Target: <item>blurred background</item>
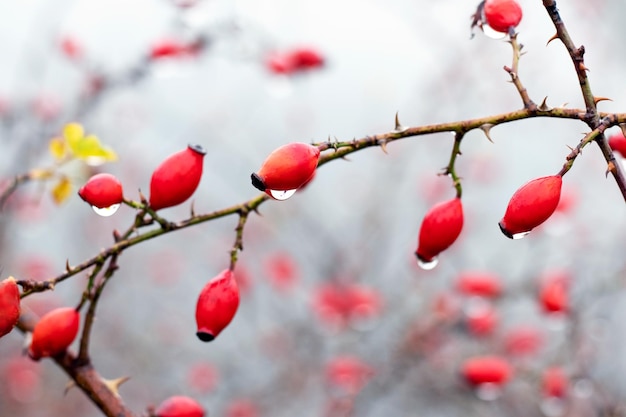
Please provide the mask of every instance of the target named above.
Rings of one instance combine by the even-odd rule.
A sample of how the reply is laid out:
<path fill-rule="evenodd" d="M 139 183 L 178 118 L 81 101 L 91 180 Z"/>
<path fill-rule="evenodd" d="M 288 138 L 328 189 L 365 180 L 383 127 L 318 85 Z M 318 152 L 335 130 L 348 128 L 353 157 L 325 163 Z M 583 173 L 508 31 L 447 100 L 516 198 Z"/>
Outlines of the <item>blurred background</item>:
<path fill-rule="evenodd" d="M 268 201 L 248 221 L 236 274 L 243 296 L 236 318 L 215 341 L 205 345 L 195 337 L 195 300 L 204 283 L 228 266 L 237 218 L 229 217 L 172 233 L 128 249 L 119 260 L 120 268 L 102 296 L 92 336 L 92 362 L 105 378 L 132 377 L 120 390 L 126 404 L 138 414 L 176 393 L 195 397 L 212 416 L 345 416 L 624 415 L 626 360 L 621 353 L 624 340 L 624 202 L 599 151 L 590 145 L 564 179 L 562 205 L 551 219 L 523 240 L 510 241 L 497 227 L 512 193 L 529 179 L 557 173 L 571 150 L 588 130 L 582 122 L 533 118 L 492 128 L 491 144 L 479 130 L 466 134 L 457 167 L 464 189 L 465 226 L 459 240 L 441 255 L 435 270 L 420 270 L 414 257 L 421 220 L 430 207 L 455 195 L 449 178 L 438 175 L 448 162 L 453 139 L 450 133 L 408 138 L 381 149 L 367 149 L 321 167 L 311 185 L 285 202 Z M 78 161 L 61 168 L 75 187 L 70 198 L 56 205 L 49 194 L 54 182 L 37 182 L 18 188 L 0 214 L 0 262 L 3 278 L 49 279 L 111 245 L 113 229 L 125 230 L 134 220 L 133 210 L 123 206 L 113 217 L 99 217 L 74 193 L 94 172 L 110 172 L 121 178 L 127 198 L 138 200 L 140 190 L 147 194 L 151 173 L 164 158 L 194 142 L 207 148 L 202 181 L 192 200 L 197 214 L 244 202 L 258 194 L 248 179 L 273 149 L 285 143 L 352 139 L 393 130 L 396 111 L 403 125 L 414 126 L 488 116 L 522 108 L 521 100 L 502 67 L 511 64 L 511 46 L 469 28 L 477 2 L 445 0 L 236 1 L 214 0 L 59 1 L 27 0 L 0 3 L 0 178 L 8 180 L 35 167 L 50 167 L 54 162 L 47 145 L 70 122 L 78 122 L 118 153 L 118 161 L 92 168 Z M 101 416 L 79 389 L 64 392 L 68 379 L 49 359 L 36 363 L 21 355 L 24 336 L 16 330 L 0 340 L 0 416 Z M 600 111 L 626 112 L 626 59 L 616 46 L 625 35 L 626 5 L 620 0 L 558 2 L 561 14 L 575 42 L 586 47 L 585 61 L 594 95 L 612 98 L 599 104 Z M 540 0 L 520 0 L 525 15 L 517 30 L 525 51 L 518 74 L 536 103 L 580 108 L 584 105 L 571 62 L 561 42 L 546 43 L 555 30 Z M 515 373 L 505 386 L 476 389 L 460 373 L 465 360 L 478 355 L 497 355 L 507 360 Z M 25 298 L 26 307 L 40 315 L 57 306 L 77 304 L 88 276 L 81 273 L 52 291 Z M 285 70 L 276 57 L 295 48 L 309 48 L 323 57 L 324 65 L 300 71 Z M 567 312 L 547 312 L 541 303 L 542 287 L 557 275 L 566 282 Z M 467 273 L 495 278 L 501 287 L 496 297 L 460 289 L 458 282 Z M 566 378 L 566 390 L 547 391 L 544 371 L 557 367 Z M 190 202 L 160 212 L 174 222 L 189 216 Z"/>

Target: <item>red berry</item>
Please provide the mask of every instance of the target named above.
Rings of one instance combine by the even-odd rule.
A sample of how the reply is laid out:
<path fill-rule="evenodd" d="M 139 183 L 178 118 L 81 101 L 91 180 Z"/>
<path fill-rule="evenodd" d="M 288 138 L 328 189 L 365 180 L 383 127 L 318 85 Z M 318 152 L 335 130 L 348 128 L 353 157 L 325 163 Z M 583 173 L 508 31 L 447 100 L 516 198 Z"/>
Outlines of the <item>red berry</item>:
<path fill-rule="evenodd" d="M 178 41 L 170 39 L 164 39 L 157 42 L 152 46 L 149 54 L 151 59 L 157 59 L 171 57 L 177 57 L 186 54 L 190 52 L 188 46 Z"/>
<path fill-rule="evenodd" d="M 231 322 L 238 308 L 239 302 L 239 293 L 236 281 L 233 273 L 230 269 L 226 269 L 209 281 L 202 289 L 197 302 L 196 310 L 197 334 L 198 338 L 205 342 L 211 341 L 218 336 L 223 329 Z"/>
<path fill-rule="evenodd" d="M 185 396 L 172 396 L 163 401 L 156 409 L 154 413 L 156 417 L 204 417 L 205 413 L 201 405 L 192 398 Z"/>
<path fill-rule="evenodd" d="M 546 277 L 540 288 L 539 295 L 539 300 L 543 310 L 549 313 L 561 313 L 566 312 L 569 308 L 569 293 L 568 295 L 569 280 L 566 276 L 557 274 L 555 275 Z"/>
<path fill-rule="evenodd" d="M 477 272 L 467 271 L 461 273 L 457 278 L 456 286 L 458 291 L 466 295 L 483 297 L 488 298 L 493 298 L 499 296 L 502 291 L 502 285 L 500 277 L 492 273 L 486 272 Z"/>
<path fill-rule="evenodd" d="M 323 66 L 324 62 L 324 58 L 317 50 L 310 48 L 305 47 L 301 47 L 293 50 L 289 53 L 291 59 L 294 63 L 296 68 L 301 70 L 308 69 L 317 68 Z"/>
<path fill-rule="evenodd" d="M 557 208 L 560 199 L 562 183 L 562 179 L 560 175 L 555 175 L 538 178 L 530 181 L 517 190 L 511 198 L 509 202 L 504 216 L 499 223 L 500 228 L 505 235 L 510 238 L 517 238 L 523 236 L 547 220 Z"/>
<path fill-rule="evenodd" d="M 462 374 L 467 381 L 472 385 L 478 385 L 488 383 L 499 385 L 503 385 L 512 377 L 513 371 L 509 362 L 502 358 L 495 356 L 481 356 L 468 359 L 463 363 L 462 370 Z"/>
<path fill-rule="evenodd" d="M 74 340 L 77 335 L 79 328 L 80 316 L 76 309 L 69 307 L 61 307 L 53 310 L 43 316 L 35 326 L 33 331 L 32 338 L 28 351 L 29 356 L 34 360 L 38 360 L 43 357 L 50 357 L 55 356 L 64 352 Z"/>
<path fill-rule="evenodd" d="M 541 331 L 537 328 L 526 325 L 522 325 L 509 330 L 504 337 L 504 348 L 507 354 L 515 356 L 525 356 L 532 355 L 538 352 L 542 346 L 544 341 L 544 337 Z"/>
<path fill-rule="evenodd" d="M 613 151 L 618 152 L 622 157 L 626 158 L 626 138 L 622 132 L 619 132 L 609 137 L 608 142 Z"/>
<path fill-rule="evenodd" d="M 493 30 L 503 33 L 509 33 L 509 30 L 516 27 L 520 22 L 522 18 L 522 9 L 516 0 L 485 0 L 483 8 L 484 16 L 487 23 Z"/>
<path fill-rule="evenodd" d="M 499 316 L 497 311 L 491 304 L 487 303 L 486 304 L 478 305 L 473 308 L 470 308 L 466 315 L 466 325 L 469 332 L 477 336 L 486 336 L 492 334 L 499 322 Z"/>
<path fill-rule="evenodd" d="M 20 296 L 18 287 L 16 281 L 13 277 L 9 277 L 0 282 L 0 338 L 10 332 L 18 321 L 20 313 Z"/>
<path fill-rule="evenodd" d="M 98 208 L 107 208 L 116 204 L 120 204 L 123 200 L 123 189 L 119 180 L 111 174 L 105 173 L 101 173 L 93 176 L 83 185 L 78 192 L 78 195 L 85 201 L 91 205 Z"/>
<path fill-rule="evenodd" d="M 334 357 L 326 366 L 326 378 L 328 383 L 333 386 L 343 390 L 347 393 L 353 395 L 358 393 L 367 383 L 374 373 L 374 369 L 357 357 L 348 355 Z"/>
<path fill-rule="evenodd" d="M 309 144 L 296 142 L 281 146 L 272 152 L 264 162 L 258 172 L 251 175 L 252 185 L 258 189 L 265 192 L 272 197 L 276 199 L 285 199 L 293 194 L 289 194 L 286 198 L 275 192 L 294 191 L 306 184 L 313 176 L 317 166 L 320 153 L 318 148 Z"/>
<path fill-rule="evenodd" d="M 174 206 L 182 203 L 192 196 L 198 186 L 201 179 L 203 168 L 203 161 L 206 151 L 199 145 L 189 145 L 186 149 L 172 154 L 161 163 L 152 174 L 150 185 L 150 207 L 155 210 Z"/>
<path fill-rule="evenodd" d="M 569 380 L 563 369 L 559 367 L 553 367 L 545 370 L 542 376 L 542 392 L 547 397 L 554 397 L 561 398 L 565 396 L 568 390 Z"/>
<path fill-rule="evenodd" d="M 463 210 L 460 198 L 454 198 L 448 201 L 439 203 L 432 207 L 430 211 L 426 214 L 422 222 L 419 234 L 418 247 L 415 253 L 419 261 L 426 263 L 433 262 L 440 253 L 452 245 L 460 234 L 463 226 Z"/>
<path fill-rule="evenodd" d="M 60 48 L 63 53 L 70 59 L 79 59 L 83 54 L 83 49 L 82 45 L 78 42 L 76 38 L 69 36 L 65 36 L 60 41 Z"/>

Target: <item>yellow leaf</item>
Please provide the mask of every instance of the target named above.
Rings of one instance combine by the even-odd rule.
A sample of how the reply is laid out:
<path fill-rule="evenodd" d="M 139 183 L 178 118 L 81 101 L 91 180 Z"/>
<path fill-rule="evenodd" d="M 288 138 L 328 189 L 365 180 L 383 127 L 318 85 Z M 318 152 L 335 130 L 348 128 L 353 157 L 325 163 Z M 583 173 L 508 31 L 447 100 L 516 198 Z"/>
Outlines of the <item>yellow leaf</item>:
<path fill-rule="evenodd" d="M 54 187 L 51 192 L 51 196 L 56 204 L 59 205 L 69 198 L 72 192 L 72 185 L 70 181 L 67 177 L 62 177 L 59 181 Z"/>
<path fill-rule="evenodd" d="M 117 160 L 117 154 L 110 148 L 102 145 L 99 140 L 95 135 L 90 135 L 83 138 L 79 141 L 76 144 L 72 149 L 76 157 L 83 160 L 90 165 L 99 165 L 105 162 Z"/>
<path fill-rule="evenodd" d="M 56 138 L 51 139 L 49 143 L 49 150 L 52 156 L 57 160 L 61 160 L 65 158 L 68 152 L 67 145 L 64 138 L 58 137 L 54 137 Z"/>
<path fill-rule="evenodd" d="M 77 142 L 79 142 L 84 136 L 84 130 L 81 124 L 75 123 L 68 123 L 64 128 L 63 135 L 67 141 L 68 145 L 73 149 Z"/>

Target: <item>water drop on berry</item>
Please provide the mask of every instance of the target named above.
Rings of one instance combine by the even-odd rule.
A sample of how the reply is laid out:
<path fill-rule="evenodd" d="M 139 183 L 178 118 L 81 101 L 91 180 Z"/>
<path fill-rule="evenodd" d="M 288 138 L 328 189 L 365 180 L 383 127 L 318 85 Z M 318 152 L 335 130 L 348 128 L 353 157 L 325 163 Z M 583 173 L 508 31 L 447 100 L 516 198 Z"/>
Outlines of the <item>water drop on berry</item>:
<path fill-rule="evenodd" d="M 431 258 L 429 261 L 426 261 L 417 257 L 417 262 L 419 267 L 424 270 L 431 270 L 435 268 L 437 266 L 438 262 L 438 258 L 436 257 Z"/>
<path fill-rule="evenodd" d="M 114 204 L 110 206 L 103 208 L 99 208 L 95 206 L 92 206 L 93 211 L 97 214 L 103 217 L 107 217 L 111 216 L 116 213 L 116 212 L 119 208 L 121 204 Z"/>
<path fill-rule="evenodd" d="M 293 190 L 267 190 L 267 191 L 271 197 L 277 200 L 282 201 L 289 199 L 290 197 L 294 195 L 297 190 L 295 189 L 291 189 Z"/>
<path fill-rule="evenodd" d="M 506 35 L 507 37 L 507 33 L 499 32 L 495 30 L 486 23 L 484 23 L 482 27 L 483 33 L 488 37 L 494 39 L 503 39 Z"/>
<path fill-rule="evenodd" d="M 565 403 L 562 398 L 550 396 L 543 399 L 540 404 L 540 408 L 542 413 L 547 417 L 560 417 L 564 415 L 565 411 Z"/>
<path fill-rule="evenodd" d="M 523 232 L 511 235 L 511 239 L 515 240 L 519 240 L 527 236 L 530 232 L 531 231 L 525 231 L 527 232 Z"/>
<path fill-rule="evenodd" d="M 501 396 L 502 392 L 502 388 L 498 384 L 492 383 L 483 383 L 476 386 L 475 391 L 475 395 L 480 399 L 484 401 L 493 401 L 497 399 Z"/>

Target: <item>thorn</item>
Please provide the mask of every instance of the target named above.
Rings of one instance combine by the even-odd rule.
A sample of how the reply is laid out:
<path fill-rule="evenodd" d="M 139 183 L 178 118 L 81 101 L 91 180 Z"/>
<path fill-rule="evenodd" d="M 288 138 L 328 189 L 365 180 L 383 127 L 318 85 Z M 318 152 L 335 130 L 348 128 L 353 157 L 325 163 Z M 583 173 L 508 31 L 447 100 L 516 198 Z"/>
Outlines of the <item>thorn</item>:
<path fill-rule="evenodd" d="M 559 37 L 558 33 L 555 33 L 548 41 L 546 44 L 547 47 L 553 40 L 559 39 Z"/>
<path fill-rule="evenodd" d="M 138 190 L 139 194 L 140 202 L 145 205 L 148 205 L 148 201 L 142 192 L 141 189 Z"/>
<path fill-rule="evenodd" d="M 399 120 L 399 116 L 397 111 L 396 113 L 395 118 L 395 127 L 394 132 L 395 132 L 399 133 L 404 131 L 407 130 L 407 127 L 403 126 L 402 125 Z"/>
<path fill-rule="evenodd" d="M 66 384 L 64 391 L 64 395 L 68 395 L 67 394 L 71 388 L 76 387 L 76 385 L 75 381 L 71 380 Z"/>
<path fill-rule="evenodd" d="M 382 140 L 380 144 L 380 147 L 385 154 L 388 154 L 386 146 L 387 146 L 387 142 L 384 140 Z"/>
<path fill-rule="evenodd" d="M 115 396 L 119 397 L 119 388 L 122 384 L 130 379 L 130 377 L 126 376 L 122 377 L 120 377 L 112 380 L 106 379 L 103 378 L 102 380 L 104 383 Z"/>
<path fill-rule="evenodd" d="M 66 272 L 71 272 L 71 268 L 69 263 L 69 259 L 66 259 L 66 263 L 65 268 L 66 268 Z"/>
<path fill-rule="evenodd" d="M 609 161 L 606 172 L 605 173 L 605 177 L 608 177 L 608 174 L 611 173 L 615 174 L 616 172 L 616 167 L 613 161 Z"/>
<path fill-rule="evenodd" d="M 539 107 L 539 110 L 544 111 L 548 111 L 552 109 L 548 106 L 547 105 L 547 95 L 543 100 Z"/>
<path fill-rule="evenodd" d="M 492 143 L 494 143 L 490 135 L 490 132 L 491 128 L 495 125 L 491 124 L 483 124 L 480 128 L 485 134 L 488 140 Z"/>
<path fill-rule="evenodd" d="M 120 232 L 116 229 L 114 229 L 113 234 L 112 232 L 113 236 L 115 242 L 119 242 L 121 240 L 121 236 Z"/>
<path fill-rule="evenodd" d="M 601 101 L 613 101 L 613 100 L 607 97 L 595 97 L 594 95 L 594 102 L 596 105 Z"/>
<path fill-rule="evenodd" d="M 194 206 L 195 204 L 195 200 L 192 200 L 190 208 L 190 215 L 193 219 L 195 216 L 195 210 Z"/>
<path fill-rule="evenodd" d="M 579 69 L 582 71 L 590 71 L 590 69 L 584 65 L 585 64 L 581 62 L 580 64 L 579 62 Z"/>

